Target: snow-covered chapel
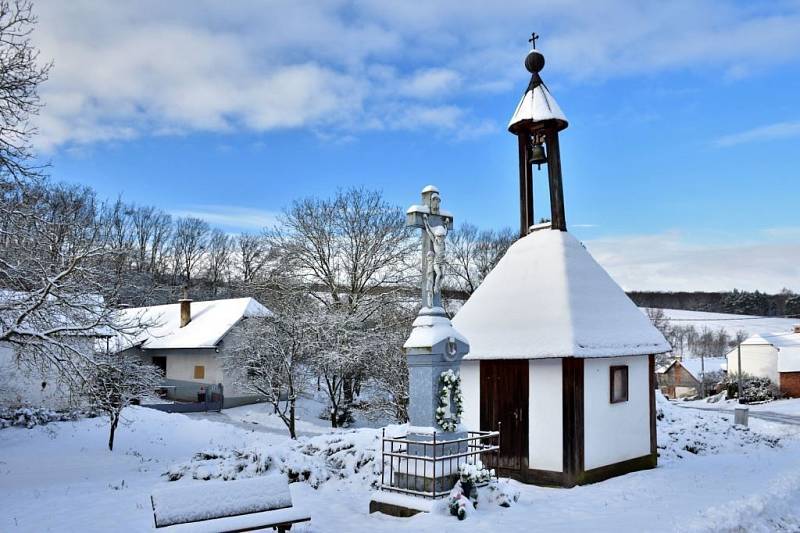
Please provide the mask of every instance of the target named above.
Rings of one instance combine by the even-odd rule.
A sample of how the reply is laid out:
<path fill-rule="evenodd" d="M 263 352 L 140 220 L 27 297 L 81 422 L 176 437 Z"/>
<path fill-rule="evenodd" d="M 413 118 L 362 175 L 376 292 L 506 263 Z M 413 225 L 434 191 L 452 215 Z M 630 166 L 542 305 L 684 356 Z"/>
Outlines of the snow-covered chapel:
<path fill-rule="evenodd" d="M 498 473 L 530 483 L 570 487 L 656 466 L 654 355 L 671 350 L 666 340 L 581 244 L 566 229 L 558 134 L 569 126 L 566 118 L 540 76 L 545 57 L 534 48 L 524 62 L 533 76 L 509 124 L 509 131 L 518 137 L 520 185 L 520 237 L 453 319 L 453 326 L 469 340 L 470 349 L 461 366 L 465 427 L 500 431 L 500 453 L 492 462 Z M 534 225 L 533 167 L 546 164 L 550 196 L 551 223 Z"/>

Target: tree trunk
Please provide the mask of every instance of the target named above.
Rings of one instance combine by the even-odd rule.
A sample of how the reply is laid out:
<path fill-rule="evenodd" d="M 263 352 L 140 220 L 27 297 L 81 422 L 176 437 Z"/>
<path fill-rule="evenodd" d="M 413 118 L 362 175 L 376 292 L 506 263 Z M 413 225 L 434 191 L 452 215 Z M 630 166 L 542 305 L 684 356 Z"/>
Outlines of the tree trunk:
<path fill-rule="evenodd" d="M 331 427 L 334 428 L 338 428 L 338 412 L 339 410 L 337 405 L 333 402 L 331 402 L 330 416 L 331 418 Z"/>
<path fill-rule="evenodd" d="M 291 398 L 289 409 L 289 430 L 291 439 L 297 439 L 296 433 L 295 414 L 295 404 L 296 400 Z"/>
<path fill-rule="evenodd" d="M 110 451 L 113 451 L 113 446 L 115 433 L 119 420 L 119 415 L 112 414 L 110 417 L 111 419 L 110 435 L 109 436 L 108 447 Z"/>

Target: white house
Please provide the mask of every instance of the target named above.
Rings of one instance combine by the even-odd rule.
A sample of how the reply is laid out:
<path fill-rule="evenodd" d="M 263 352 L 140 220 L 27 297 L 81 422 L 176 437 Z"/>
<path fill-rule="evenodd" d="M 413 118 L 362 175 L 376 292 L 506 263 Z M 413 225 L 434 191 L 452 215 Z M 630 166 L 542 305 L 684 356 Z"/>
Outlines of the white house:
<path fill-rule="evenodd" d="M 80 406 L 81 398 L 64 380 L 59 371 L 43 362 L 39 365 L 31 366 L 18 357 L 18 348 L 9 343 L 0 342 L 0 405 L 12 407 L 42 407 L 59 410 Z M 99 336 L 90 332 L 83 334 L 74 334 L 61 341 L 71 344 L 76 351 L 91 354 Z"/>
<path fill-rule="evenodd" d="M 61 372 L 44 357 L 37 357 L 35 362 L 25 348 L 6 341 L 0 341 L 0 405 L 11 407 L 42 407 L 59 410 L 77 407 L 81 402 L 81 397 L 67 382 Z M 63 312 L 52 296 L 46 306 L 28 316 L 22 327 L 43 330 L 67 327 L 78 330 L 61 334 L 57 341 L 78 353 L 92 354 L 98 344 L 104 345 L 112 333 L 102 327 L 81 330 L 82 324 L 91 324 L 96 318 L 90 310 L 83 317 L 80 311 L 67 307 L 67 312 Z M 17 317 L 21 309 L 30 308 L 39 296 L 35 293 L 30 293 L 0 289 L 0 309 L 9 314 L 0 318 Z M 89 304 L 102 302 L 101 296 L 85 295 L 85 303 Z"/>
<path fill-rule="evenodd" d="M 185 298 L 174 304 L 126 309 L 122 312 L 126 320 L 148 324 L 147 328 L 134 339 L 124 338 L 118 339 L 124 349 L 135 351 L 147 361 L 159 366 L 165 373 L 165 385 L 171 398 L 181 400 L 196 400 L 199 391 L 220 384 L 224 386 L 225 408 L 256 400 L 256 398 L 238 389 L 235 380 L 224 368 L 223 361 L 229 347 L 234 343 L 238 324 L 244 319 L 270 317 L 272 312 L 253 298 L 242 298 L 195 302 Z"/>
<path fill-rule="evenodd" d="M 779 387 L 782 394 L 792 397 L 800 397 L 800 325 L 795 325 L 792 331 L 756 334 L 749 337 L 738 346 L 727 354 L 728 370 L 731 375 L 737 374 L 739 370 L 739 359 L 741 355 L 741 368 L 744 373 L 758 377 L 766 377 Z"/>

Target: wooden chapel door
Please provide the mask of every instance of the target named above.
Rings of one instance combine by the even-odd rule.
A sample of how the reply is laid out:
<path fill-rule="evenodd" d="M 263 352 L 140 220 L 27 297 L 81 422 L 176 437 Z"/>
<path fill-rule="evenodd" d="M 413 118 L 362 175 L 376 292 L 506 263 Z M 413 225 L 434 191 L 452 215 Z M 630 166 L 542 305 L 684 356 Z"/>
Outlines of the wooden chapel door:
<path fill-rule="evenodd" d="M 500 427 L 500 450 L 497 455 L 487 454 L 485 459 L 491 466 L 507 474 L 528 469 L 528 447 L 529 425 L 528 413 L 529 383 L 528 360 L 482 360 L 480 364 L 480 430 L 496 430 Z"/>

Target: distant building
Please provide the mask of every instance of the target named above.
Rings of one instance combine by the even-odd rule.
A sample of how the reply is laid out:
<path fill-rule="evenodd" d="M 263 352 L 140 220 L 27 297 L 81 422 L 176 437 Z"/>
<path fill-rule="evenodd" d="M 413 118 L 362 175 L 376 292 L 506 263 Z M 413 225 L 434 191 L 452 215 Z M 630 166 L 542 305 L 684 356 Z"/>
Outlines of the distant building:
<path fill-rule="evenodd" d="M 78 407 L 81 402 L 80 396 L 67 382 L 59 369 L 40 356 L 34 362 L 23 346 L 2 340 L 0 344 L 0 407 L 41 407 L 58 410 Z M 112 333 L 105 328 L 99 327 L 64 333 L 58 337 L 57 341 L 78 353 L 91 355 L 99 344 L 104 346 Z M 53 312 L 57 307 L 50 302 L 46 307 L 47 318 L 37 317 L 40 326 L 45 325 L 78 328 L 83 321 L 79 320 L 71 313 L 65 313 L 63 316 Z M 28 293 L 0 289 L 0 307 L 13 307 L 35 295 Z M 100 296 L 86 296 L 86 303 L 101 302 Z M 86 323 L 91 323 L 92 317 L 88 316 Z"/>
<path fill-rule="evenodd" d="M 239 389 L 233 376 L 223 368 L 223 360 L 235 342 L 239 324 L 245 319 L 271 317 L 272 312 L 253 298 L 243 298 L 196 302 L 184 297 L 178 303 L 140 308 L 130 308 L 122 311 L 129 321 L 140 321 L 149 326 L 134 339 L 118 339 L 127 350 L 138 354 L 147 361 L 161 368 L 165 372 L 164 389 L 169 399 L 184 401 L 198 401 L 198 395 L 222 385 L 224 392 L 224 408 L 258 401 L 258 397 Z"/>
<path fill-rule="evenodd" d="M 741 350 L 741 363 L 743 373 L 758 377 L 767 377 L 778 387 L 783 395 L 791 397 L 800 397 L 800 325 L 795 325 L 791 331 L 776 333 L 763 333 L 750 336 L 737 347 L 730 351 L 727 355 L 728 368 L 730 373 L 738 373 L 739 350 Z"/>
<path fill-rule="evenodd" d="M 656 370 L 656 376 L 659 389 L 667 398 L 677 399 L 696 396 L 701 393 L 703 372 L 707 375 L 713 372 L 725 371 L 727 359 L 723 357 L 707 357 L 702 359 L 698 358 L 685 359 L 677 358 L 670 363 Z"/>
<path fill-rule="evenodd" d="M 32 366 L 25 363 L 24 356 L 20 357 L 20 348 L 6 342 L 0 342 L 0 405 L 7 407 L 42 407 L 58 410 L 67 409 L 79 406 L 80 398 L 65 381 L 59 371 L 43 362 Z M 89 332 L 74 334 L 60 341 L 70 344 L 75 351 L 87 354 L 93 353 L 98 339 L 104 343 L 104 336 Z"/>

